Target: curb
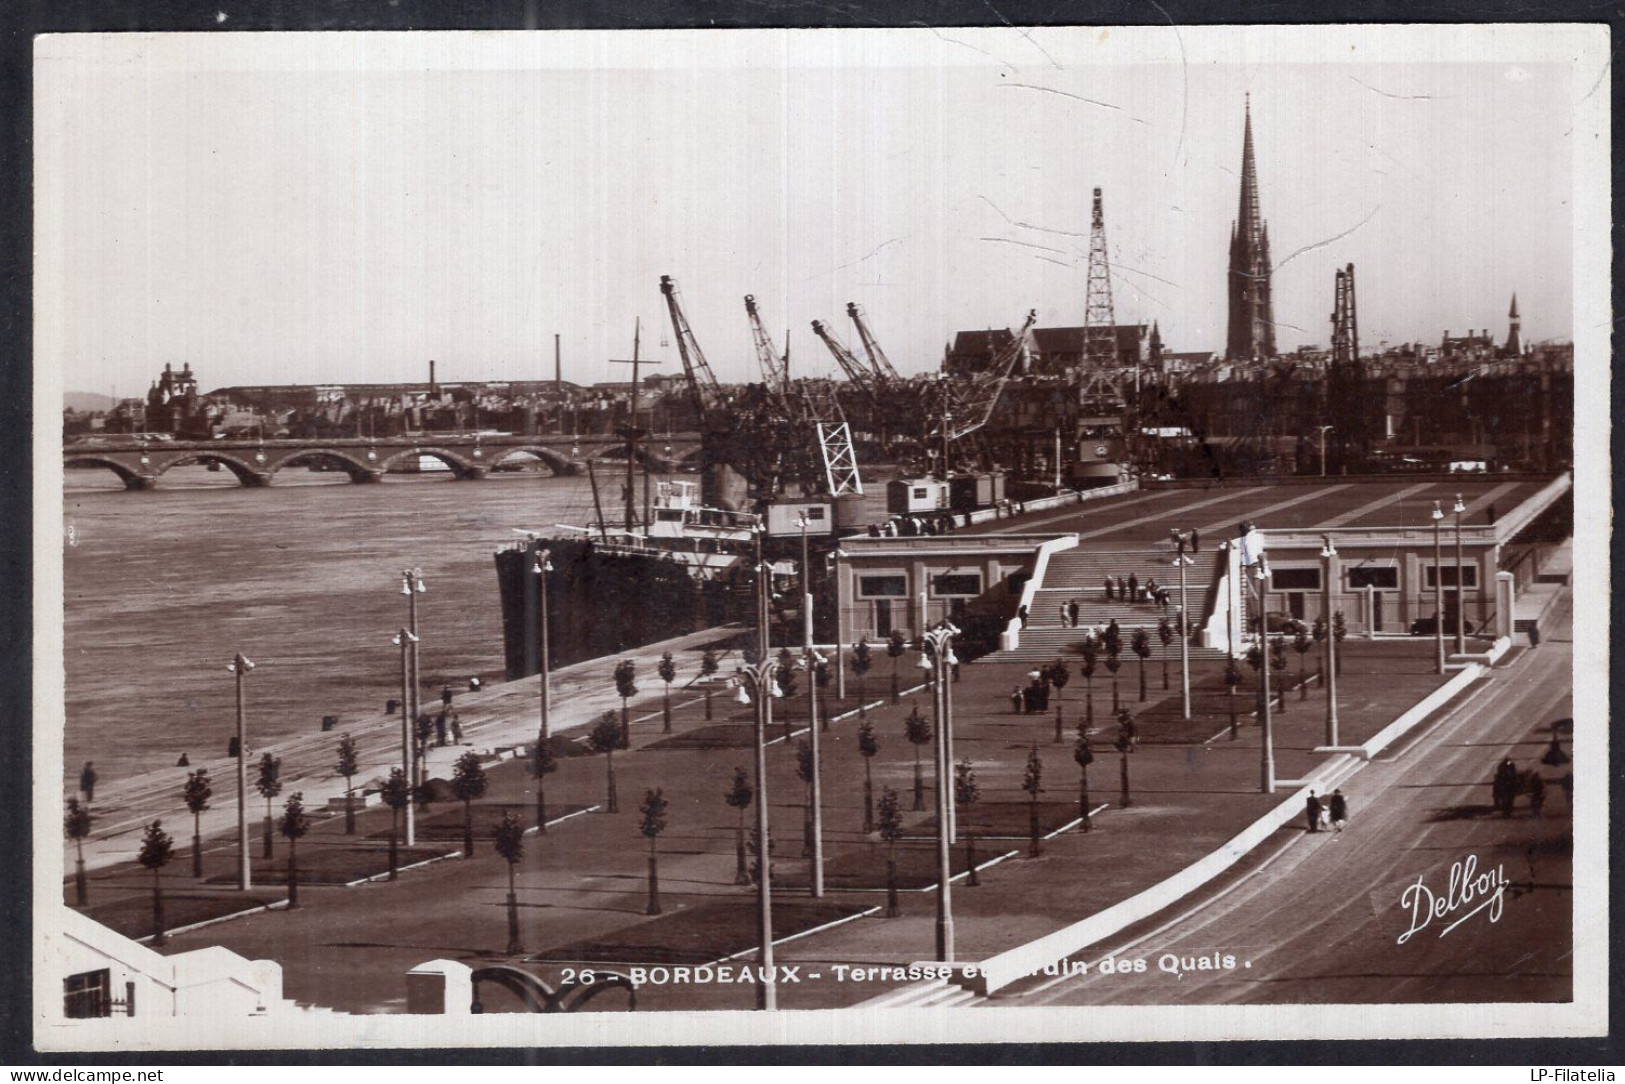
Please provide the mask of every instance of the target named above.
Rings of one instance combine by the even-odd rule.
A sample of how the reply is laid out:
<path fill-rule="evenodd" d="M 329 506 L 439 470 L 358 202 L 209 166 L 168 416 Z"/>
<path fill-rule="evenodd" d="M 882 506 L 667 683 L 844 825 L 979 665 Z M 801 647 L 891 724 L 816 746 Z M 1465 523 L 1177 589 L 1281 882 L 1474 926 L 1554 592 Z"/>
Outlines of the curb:
<path fill-rule="evenodd" d="M 780 945 L 824 931 L 874 914 L 882 909 L 877 905 L 859 912 L 783 938 L 776 938 L 771 942 L 775 946 Z M 706 967 L 713 967 L 744 956 L 754 955 L 759 951 L 759 947 L 754 946 L 697 966 Z"/>
<path fill-rule="evenodd" d="M 163 931 L 166 937 L 180 935 L 228 921 L 276 909 L 286 909 L 288 904 L 286 898 L 255 907 Z M 149 934 L 143 937 L 133 939 L 139 944 L 148 945 L 153 939 L 155 934 Z"/>

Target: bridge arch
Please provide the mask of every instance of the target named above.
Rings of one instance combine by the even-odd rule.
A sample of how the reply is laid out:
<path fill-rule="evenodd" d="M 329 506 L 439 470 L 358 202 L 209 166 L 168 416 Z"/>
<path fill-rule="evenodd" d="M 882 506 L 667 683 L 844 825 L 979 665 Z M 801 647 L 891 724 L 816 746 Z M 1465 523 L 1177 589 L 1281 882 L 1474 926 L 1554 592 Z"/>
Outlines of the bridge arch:
<path fill-rule="evenodd" d="M 684 449 L 674 447 L 669 454 L 645 446 L 633 450 L 634 461 L 640 465 L 647 464 L 655 473 L 670 473 L 679 466 L 697 460 L 699 448 Z M 626 457 L 624 445 L 608 444 L 583 457 L 596 463 L 610 462 L 624 464 Z"/>
<path fill-rule="evenodd" d="M 501 448 L 500 454 L 491 460 L 490 465 L 494 467 L 501 463 L 509 461 L 521 454 L 527 455 L 545 464 L 554 476 L 570 475 L 575 473 L 575 468 L 570 458 L 554 449 L 543 446 L 518 446 Z"/>
<path fill-rule="evenodd" d="M 67 456 L 63 463 L 64 467 L 87 465 L 99 466 L 112 470 L 128 488 L 143 488 L 146 479 L 115 458 L 91 454 Z"/>
<path fill-rule="evenodd" d="M 196 463 L 218 463 L 230 471 L 242 485 L 251 487 L 265 485 L 272 471 L 262 464 L 255 464 L 233 456 L 215 452 L 199 451 L 163 459 L 154 466 L 154 477 L 158 477 L 176 467 Z"/>
<path fill-rule="evenodd" d="M 302 451 L 278 460 L 271 468 L 272 475 L 279 472 L 284 468 L 304 464 L 327 462 L 333 464 L 349 475 L 352 480 L 364 480 L 376 474 L 380 468 L 355 456 L 339 450 L 318 448 Z"/>
<path fill-rule="evenodd" d="M 488 464 L 483 462 L 472 462 L 455 453 L 443 448 L 428 446 L 421 446 L 402 450 L 382 459 L 377 468 L 387 472 L 396 469 L 397 465 L 424 456 L 434 458 L 447 465 L 456 477 L 463 478 L 476 474 L 476 467 L 488 470 Z"/>

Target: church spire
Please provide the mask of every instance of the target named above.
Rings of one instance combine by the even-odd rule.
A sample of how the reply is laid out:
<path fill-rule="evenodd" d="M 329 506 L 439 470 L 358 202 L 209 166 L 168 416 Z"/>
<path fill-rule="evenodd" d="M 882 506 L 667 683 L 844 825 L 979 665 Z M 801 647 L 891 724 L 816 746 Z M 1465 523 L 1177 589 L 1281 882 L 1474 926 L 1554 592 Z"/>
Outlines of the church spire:
<path fill-rule="evenodd" d="M 1229 272 L 1229 324 L 1226 352 L 1227 359 L 1238 360 L 1273 356 L 1276 352 L 1273 315 L 1268 230 L 1261 213 L 1249 93 L 1245 103 L 1241 177 L 1237 218 L 1232 227 Z"/>

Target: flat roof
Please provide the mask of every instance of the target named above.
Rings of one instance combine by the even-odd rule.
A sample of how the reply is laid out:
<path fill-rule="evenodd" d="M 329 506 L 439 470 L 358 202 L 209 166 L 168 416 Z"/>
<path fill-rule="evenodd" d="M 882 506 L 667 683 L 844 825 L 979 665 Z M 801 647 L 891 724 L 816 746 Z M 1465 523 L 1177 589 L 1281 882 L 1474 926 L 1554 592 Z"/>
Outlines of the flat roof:
<path fill-rule="evenodd" d="M 1132 548 L 1166 541 L 1170 528 L 1195 529 L 1215 543 L 1232 535 L 1239 522 L 1252 519 L 1263 530 L 1431 529 L 1433 502 L 1438 499 L 1446 512 L 1445 527 L 1454 526 L 1454 516 L 1447 514 L 1459 492 L 1467 507 L 1463 526 L 1488 526 L 1492 505 L 1497 519 L 1503 520 L 1557 477 L 1499 479 L 1493 475 L 1472 475 L 1459 478 L 1420 480 L 1403 476 L 1293 481 L 1215 484 L 1191 483 L 1165 488 L 1160 485 L 1115 497 L 957 529 L 955 535 L 1051 531 L 1057 534 L 1077 532 L 1082 549 Z"/>

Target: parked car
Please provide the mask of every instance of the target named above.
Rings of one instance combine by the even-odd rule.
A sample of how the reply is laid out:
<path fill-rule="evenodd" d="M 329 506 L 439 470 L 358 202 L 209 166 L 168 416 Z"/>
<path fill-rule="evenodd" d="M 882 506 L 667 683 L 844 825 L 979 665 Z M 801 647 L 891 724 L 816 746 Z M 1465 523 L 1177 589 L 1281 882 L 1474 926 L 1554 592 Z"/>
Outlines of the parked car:
<path fill-rule="evenodd" d="M 1300 622 L 1289 613 L 1277 611 L 1271 611 L 1266 614 L 1268 631 L 1272 634 L 1280 634 L 1293 635 L 1296 631 Z"/>
<path fill-rule="evenodd" d="M 1415 636 L 1435 635 L 1437 631 L 1437 615 L 1431 615 L 1415 620 L 1410 627 L 1410 635 Z M 1454 634 L 1456 627 L 1455 619 L 1447 619 L 1444 631 L 1448 634 Z M 1471 634 L 1475 631 L 1471 622 L 1463 620 L 1464 633 Z"/>

